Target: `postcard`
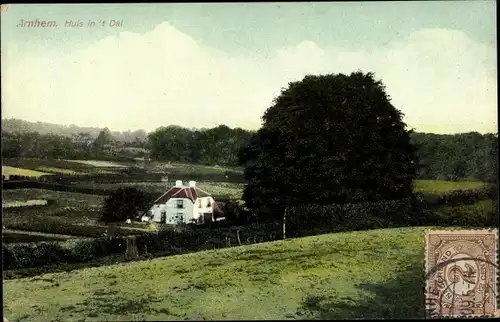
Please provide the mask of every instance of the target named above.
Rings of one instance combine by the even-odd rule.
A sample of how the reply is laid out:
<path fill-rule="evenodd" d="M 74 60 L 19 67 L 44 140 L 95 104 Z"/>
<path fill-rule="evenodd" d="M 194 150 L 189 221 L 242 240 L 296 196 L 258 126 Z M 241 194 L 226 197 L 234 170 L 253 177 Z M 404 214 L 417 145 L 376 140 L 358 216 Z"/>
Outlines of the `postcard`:
<path fill-rule="evenodd" d="M 498 317 L 498 135 L 496 2 L 486 1 L 323 2 L 64 4 L 1 4 L 2 255 L 4 276 L 4 321 L 87 321 L 373 319 Z"/>

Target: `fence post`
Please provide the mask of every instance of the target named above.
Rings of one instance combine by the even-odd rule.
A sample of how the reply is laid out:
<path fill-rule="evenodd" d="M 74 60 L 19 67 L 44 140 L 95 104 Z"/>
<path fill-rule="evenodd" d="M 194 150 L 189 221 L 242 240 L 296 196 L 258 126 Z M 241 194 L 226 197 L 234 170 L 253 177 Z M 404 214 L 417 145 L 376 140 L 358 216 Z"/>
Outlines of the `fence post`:
<path fill-rule="evenodd" d="M 240 229 L 238 229 L 237 232 L 237 239 L 240 246 L 241 246 L 241 242 L 239 233 L 240 231 Z"/>
<path fill-rule="evenodd" d="M 127 257 L 132 258 L 137 258 L 138 256 L 138 251 L 137 246 L 135 242 L 135 236 L 130 237 L 132 238 L 126 238 L 126 248 L 127 246 L 126 253 Z"/>
<path fill-rule="evenodd" d="M 286 218 L 288 211 L 288 207 L 285 207 L 285 209 L 283 219 L 283 240 L 287 239 L 286 238 Z"/>

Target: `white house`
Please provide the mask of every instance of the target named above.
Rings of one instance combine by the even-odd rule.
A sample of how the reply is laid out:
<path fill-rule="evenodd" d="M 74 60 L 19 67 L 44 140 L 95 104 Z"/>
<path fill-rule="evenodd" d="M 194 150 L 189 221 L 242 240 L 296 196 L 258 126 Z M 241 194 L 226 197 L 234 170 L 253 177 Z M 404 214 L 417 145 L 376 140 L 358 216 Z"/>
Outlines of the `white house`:
<path fill-rule="evenodd" d="M 189 181 L 189 186 L 184 186 L 181 180 L 177 180 L 175 186 L 169 189 L 154 202 L 154 204 L 141 219 L 143 221 L 151 221 L 169 224 L 191 223 L 202 224 L 208 221 L 216 221 L 214 214 L 218 208 L 216 203 L 209 193 L 196 187 L 196 181 Z"/>

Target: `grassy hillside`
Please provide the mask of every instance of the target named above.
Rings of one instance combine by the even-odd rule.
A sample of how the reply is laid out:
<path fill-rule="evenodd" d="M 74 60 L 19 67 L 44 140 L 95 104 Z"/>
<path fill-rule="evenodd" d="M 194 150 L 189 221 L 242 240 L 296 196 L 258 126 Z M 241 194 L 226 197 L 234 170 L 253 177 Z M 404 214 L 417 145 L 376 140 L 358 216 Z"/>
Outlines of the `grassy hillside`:
<path fill-rule="evenodd" d="M 406 228 L 332 234 L 219 250 L 215 250 L 146 261 L 60 273 L 47 274 L 39 277 L 4 281 L 4 312 L 9 321 L 30 320 L 91 320 L 95 321 L 110 320 L 275 319 L 317 319 L 423 317 L 423 228 Z"/>

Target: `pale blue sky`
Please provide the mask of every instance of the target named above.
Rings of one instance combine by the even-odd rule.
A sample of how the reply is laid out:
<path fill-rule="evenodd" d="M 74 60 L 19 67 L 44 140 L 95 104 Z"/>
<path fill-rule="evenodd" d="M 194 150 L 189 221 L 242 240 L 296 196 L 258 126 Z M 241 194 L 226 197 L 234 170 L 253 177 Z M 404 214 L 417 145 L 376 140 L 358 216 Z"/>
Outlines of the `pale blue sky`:
<path fill-rule="evenodd" d="M 30 75 L 22 76 L 20 68 L 16 70 L 16 92 L 3 92 L 3 112 L 9 116 L 47 121 L 72 123 L 84 125 L 108 126 L 115 129 L 142 128 L 149 130 L 164 123 L 198 127 L 225 123 L 231 126 L 259 127 L 261 114 L 268 107 L 273 95 L 290 80 L 300 79 L 305 73 L 339 72 L 344 71 L 334 66 L 350 66 L 374 70 L 387 84 L 391 96 L 400 97 L 398 107 L 407 115 L 409 125 L 421 130 L 449 132 L 470 130 L 487 131 L 496 128 L 496 120 L 491 120 L 492 112 L 496 118 L 496 92 L 492 93 L 496 83 L 496 41 L 495 1 L 478 0 L 474 1 L 451 1 L 308 3 L 160 4 L 64 5 L 11 5 L 1 16 L 2 38 L 2 52 L 16 52 L 2 59 L 2 68 L 25 63 Z M 130 49 L 153 43 L 157 51 L 193 50 L 200 60 L 198 66 L 235 65 L 219 76 L 226 80 L 230 76 L 244 78 L 248 75 L 246 83 L 234 88 L 232 92 L 226 94 L 223 87 L 202 93 L 193 87 L 187 94 L 171 94 L 172 86 L 157 90 L 172 99 L 168 100 L 149 99 L 147 109 L 155 112 L 142 118 L 116 120 L 111 112 L 98 118 L 74 117 L 80 113 L 68 112 L 73 102 L 81 100 L 74 89 L 67 88 L 65 92 L 75 92 L 74 96 L 64 98 L 65 113 L 57 106 L 58 96 L 54 92 L 46 102 L 34 104 L 27 99 L 13 98 L 23 91 L 18 88 L 36 82 L 43 83 L 47 86 L 41 93 L 72 82 L 64 74 L 63 60 L 74 60 L 75 50 L 90 50 L 98 58 L 110 52 L 102 38 L 114 35 L 112 48 L 125 48 L 125 42 L 137 41 L 136 46 L 128 44 Z M 423 91 L 433 80 L 427 79 L 424 84 L 415 73 L 402 76 L 412 80 L 404 90 L 395 79 L 393 88 L 400 95 L 392 95 L 390 84 L 395 75 L 406 72 L 405 63 L 416 61 L 424 63 L 418 72 L 434 75 L 436 84 L 448 83 L 450 75 L 456 73 L 456 79 L 469 77 L 463 73 L 482 67 L 486 76 L 477 75 L 476 82 L 485 82 L 495 75 L 495 84 L 485 85 L 491 97 L 471 98 L 482 90 L 468 92 L 471 104 L 484 104 L 469 111 L 465 105 L 459 112 L 455 125 L 451 124 L 440 130 L 438 121 L 428 117 L 438 106 L 431 107 L 425 114 L 420 110 L 434 100 L 422 101 L 421 108 L 403 101 L 412 87 L 415 91 Z M 197 96 L 207 103 L 200 115 L 193 118 L 173 116 L 186 95 Z M 15 28 L 21 19 L 28 20 L 54 20 L 59 24 L 59 28 Z M 443 51 L 439 46 L 463 51 L 457 64 L 450 64 L 448 56 L 431 58 Z M 237 110 L 238 99 L 228 97 L 237 91 L 241 100 L 246 101 L 241 95 L 255 96 L 255 91 L 261 91 L 260 99 L 242 106 L 246 113 Z M 123 27 L 86 27 L 87 21 L 112 20 L 123 20 Z M 286 72 L 285 61 L 303 62 L 308 60 L 318 61 L 317 65 L 305 64 L 302 69 Z M 138 87 L 120 81 L 120 90 L 110 88 L 103 101 L 115 100 L 110 95 Z M 45 74 L 34 76 L 28 67 L 30 59 L 38 59 L 38 64 L 44 65 Z M 86 25 L 81 28 L 63 28 L 64 20 L 80 20 Z M 115 35 L 125 31 L 135 33 L 142 38 L 134 40 L 123 40 Z M 480 110 L 484 117 L 467 125 L 467 114 Z M 417 45 L 424 53 L 434 50 L 422 60 L 412 56 Z M 173 78 L 165 82 L 179 83 L 174 77 L 189 77 L 178 71 L 164 77 Z M 267 85 L 275 87 L 266 91 L 255 69 L 259 69 L 263 81 L 272 78 Z M 135 61 L 129 52 L 116 49 L 125 60 Z M 454 100 L 447 101 L 440 95 L 440 107 L 457 104 Z M 166 116 L 147 121 L 159 111 L 164 111 Z M 400 63 L 397 67 L 386 66 L 389 58 Z M 133 67 L 139 75 L 147 65 Z M 430 60 L 449 65 L 430 66 Z M 190 71 L 194 80 L 203 76 Z M 87 85 L 83 83 L 74 84 L 83 90 Z M 167 72 L 179 63 L 162 69 Z M 420 80 L 423 89 L 414 89 Z M 88 68 L 80 68 L 90 78 Z M 273 76 L 264 74 L 273 68 Z M 192 113 L 197 114 L 196 109 L 185 109 Z M 167 22 L 170 27 L 159 28 Z M 283 77 L 275 76 L 283 70 Z M 461 81 L 460 86 L 471 87 Z M 160 76 L 147 79 L 161 80 Z M 93 79 L 102 79 L 96 73 Z M 153 92 L 149 88 L 147 92 L 150 97 Z M 37 96 L 37 102 L 46 98 Z M 429 119 L 428 128 L 424 119 Z M 184 103 L 192 106 L 196 102 Z M 461 70 L 452 69 L 459 65 Z M 135 111 L 127 110 L 132 115 Z"/>
<path fill-rule="evenodd" d="M 78 43 L 91 43 L 111 34 L 116 34 L 123 30 L 142 33 L 150 30 L 162 22 L 169 21 L 174 27 L 201 42 L 231 52 L 239 52 L 250 50 L 258 52 L 284 46 L 293 45 L 305 39 L 316 42 L 319 46 L 334 44 L 339 44 L 350 49 L 385 46 L 390 41 L 403 40 L 413 32 L 425 28 L 445 28 L 462 30 L 475 40 L 494 45 L 496 41 L 495 16 L 495 1 L 475 0 L 471 1 L 426 1 L 310 3 L 243 3 L 223 4 L 219 3 L 129 4 L 27 5 L 20 4 L 9 7 L 8 14 L 2 15 L 2 41 L 13 41 L 27 45 L 33 44 L 55 46 Z M 49 33 L 42 29 L 22 29 L 12 28 L 20 19 L 31 20 L 36 18 L 55 21 L 76 20 L 124 20 L 123 28 L 70 29 L 60 28 Z"/>

